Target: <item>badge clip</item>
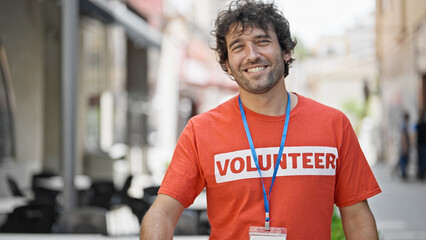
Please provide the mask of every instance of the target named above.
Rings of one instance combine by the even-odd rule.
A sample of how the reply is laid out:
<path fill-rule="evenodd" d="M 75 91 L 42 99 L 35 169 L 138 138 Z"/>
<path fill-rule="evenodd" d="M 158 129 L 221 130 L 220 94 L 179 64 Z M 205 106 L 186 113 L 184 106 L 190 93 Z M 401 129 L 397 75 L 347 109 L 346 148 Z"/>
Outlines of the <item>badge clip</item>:
<path fill-rule="evenodd" d="M 265 231 L 270 231 L 270 226 L 269 221 L 265 221 Z"/>
<path fill-rule="evenodd" d="M 267 211 L 266 213 L 265 216 L 266 214 L 265 223 L 265 231 L 269 231 L 270 229 L 269 217 L 269 213 Z"/>

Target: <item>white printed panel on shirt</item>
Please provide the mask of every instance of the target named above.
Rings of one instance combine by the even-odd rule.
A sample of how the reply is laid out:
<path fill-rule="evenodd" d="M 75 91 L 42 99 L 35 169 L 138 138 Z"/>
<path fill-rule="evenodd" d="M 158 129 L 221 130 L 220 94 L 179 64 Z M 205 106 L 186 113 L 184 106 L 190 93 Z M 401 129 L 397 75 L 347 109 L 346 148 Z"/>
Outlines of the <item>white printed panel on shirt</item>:
<path fill-rule="evenodd" d="M 338 157 L 337 149 L 332 147 L 305 146 L 303 147 L 285 147 L 283 153 L 277 173 L 277 176 L 321 175 L 333 176 L 336 172 L 336 161 Z M 214 156 L 215 164 L 215 172 L 216 182 L 220 183 L 253 178 L 259 178 L 259 174 L 251 154 L 251 149 L 218 154 Z M 259 166 L 261 170 L 262 177 L 273 177 L 275 163 L 278 155 L 279 147 L 271 147 L 269 148 L 257 148 L 256 151 L 258 158 Z"/>

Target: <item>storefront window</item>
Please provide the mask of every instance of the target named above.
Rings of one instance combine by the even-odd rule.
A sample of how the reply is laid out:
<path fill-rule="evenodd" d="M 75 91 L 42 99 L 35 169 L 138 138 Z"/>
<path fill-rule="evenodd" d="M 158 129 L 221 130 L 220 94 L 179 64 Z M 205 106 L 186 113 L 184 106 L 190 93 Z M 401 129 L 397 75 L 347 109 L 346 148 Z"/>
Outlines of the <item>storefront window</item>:
<path fill-rule="evenodd" d="M 15 138 L 14 133 L 13 100 L 13 94 L 12 83 L 10 78 L 10 74 L 8 66 L 6 54 L 5 50 L 0 41 L 0 164 L 4 163 L 13 159 L 15 154 Z"/>

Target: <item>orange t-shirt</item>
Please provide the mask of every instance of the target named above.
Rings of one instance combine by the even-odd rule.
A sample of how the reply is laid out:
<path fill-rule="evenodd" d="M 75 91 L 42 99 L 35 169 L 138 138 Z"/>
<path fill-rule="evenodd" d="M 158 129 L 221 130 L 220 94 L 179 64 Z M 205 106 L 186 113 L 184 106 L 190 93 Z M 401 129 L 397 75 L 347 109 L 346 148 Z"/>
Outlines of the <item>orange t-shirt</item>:
<path fill-rule="evenodd" d="M 361 150 L 354 132 L 348 119 L 339 111 L 298 95 L 298 105 L 291 111 L 287 137 L 280 165 L 270 198 L 270 227 L 287 227 L 287 239 L 330 239 L 331 233 L 330 227 L 334 204 L 340 207 L 348 206 L 367 199 L 381 191 Z M 196 116 L 191 119 L 182 133 L 177 144 L 173 158 L 162 184 L 159 193 L 166 194 L 178 200 L 186 207 L 190 206 L 198 194 L 206 187 L 207 197 L 207 211 L 211 229 L 210 239 L 248 239 L 248 226 L 264 226 L 265 216 L 262 185 L 250 149 L 242 121 L 236 96 L 213 110 Z M 256 113 L 245 108 L 248 123 L 256 150 L 266 190 L 269 189 L 281 139 L 285 116 L 267 116 Z"/>

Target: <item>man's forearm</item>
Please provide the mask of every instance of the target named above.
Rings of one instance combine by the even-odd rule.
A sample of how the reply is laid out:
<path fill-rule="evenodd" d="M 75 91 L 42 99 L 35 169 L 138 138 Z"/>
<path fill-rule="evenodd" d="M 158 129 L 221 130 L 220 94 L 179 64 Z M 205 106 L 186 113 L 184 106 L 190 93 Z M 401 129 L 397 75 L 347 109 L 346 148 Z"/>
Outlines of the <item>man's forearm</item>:
<path fill-rule="evenodd" d="M 377 229 L 375 224 L 368 224 L 370 225 L 359 226 L 356 228 L 344 227 L 345 236 L 347 240 L 378 240 L 378 234 Z"/>
<path fill-rule="evenodd" d="M 175 225 L 167 214 L 162 209 L 152 208 L 146 213 L 143 219 L 141 228 L 140 237 L 141 240 L 161 240 L 172 239 L 174 231 Z"/>
<path fill-rule="evenodd" d="M 342 223 L 346 239 L 349 240 L 355 239 L 356 240 L 378 240 L 378 234 L 375 220 L 373 215 L 368 205 L 368 201 L 364 201 L 354 205 L 340 209 L 341 214 L 342 218 Z"/>
<path fill-rule="evenodd" d="M 183 213 L 184 207 L 179 201 L 169 196 L 159 193 L 155 201 L 143 218 L 140 235 L 140 240 L 166 240 L 173 239 L 174 230 L 181 214 Z"/>

